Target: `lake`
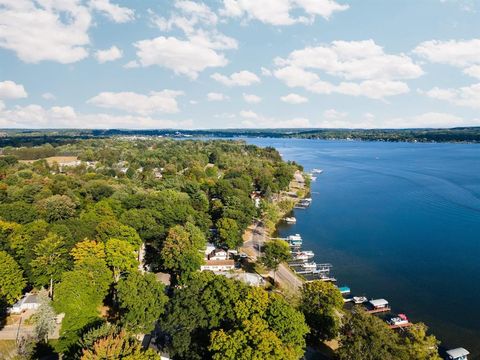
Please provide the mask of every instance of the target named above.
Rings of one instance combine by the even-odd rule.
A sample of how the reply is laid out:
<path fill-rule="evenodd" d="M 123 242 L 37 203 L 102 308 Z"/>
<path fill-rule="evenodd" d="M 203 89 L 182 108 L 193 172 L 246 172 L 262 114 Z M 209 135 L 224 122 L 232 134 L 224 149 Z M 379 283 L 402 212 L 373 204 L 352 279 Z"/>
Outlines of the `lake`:
<path fill-rule="evenodd" d="M 299 232 L 303 236 L 304 250 L 314 250 L 316 263 L 329 262 L 333 264 L 333 274 L 338 280 L 338 285 L 348 285 L 352 290 L 352 294 L 387 299 L 395 312 L 405 312 L 413 322 L 425 322 L 446 348 L 462 346 L 478 357 L 480 352 L 480 145 L 466 144 L 397 143 L 284 139 L 245 139 L 251 144 L 276 147 L 286 160 L 294 160 L 304 166 L 307 171 L 317 167 L 324 170 L 312 184 L 312 206 L 306 210 L 295 210 L 297 225 L 282 225 L 279 230 L 281 236 Z"/>

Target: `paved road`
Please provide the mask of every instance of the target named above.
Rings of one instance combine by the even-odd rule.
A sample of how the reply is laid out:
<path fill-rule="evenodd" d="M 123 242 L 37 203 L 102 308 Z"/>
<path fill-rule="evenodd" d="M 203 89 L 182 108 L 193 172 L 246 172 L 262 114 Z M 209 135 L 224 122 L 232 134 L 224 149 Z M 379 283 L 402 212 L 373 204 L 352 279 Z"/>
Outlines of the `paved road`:
<path fill-rule="evenodd" d="M 266 240 L 265 230 L 261 222 L 257 221 L 249 228 L 249 236 L 244 243 L 241 251 L 246 253 L 249 257 L 249 261 L 255 262 L 261 254 L 259 250 L 262 247 Z M 303 280 L 296 276 L 287 264 L 281 264 L 275 275 L 275 280 L 279 283 L 281 287 L 289 291 L 295 293 L 303 286 Z M 269 276 L 274 279 L 274 273 L 270 270 Z"/>

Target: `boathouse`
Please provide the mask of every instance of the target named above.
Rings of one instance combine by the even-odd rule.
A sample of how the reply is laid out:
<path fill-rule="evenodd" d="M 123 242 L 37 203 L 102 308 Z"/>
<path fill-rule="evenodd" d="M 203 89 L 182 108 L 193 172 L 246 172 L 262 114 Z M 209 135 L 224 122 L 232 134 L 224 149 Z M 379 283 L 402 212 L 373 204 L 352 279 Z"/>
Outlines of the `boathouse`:
<path fill-rule="evenodd" d="M 446 352 L 447 356 L 447 360 L 467 360 L 468 355 L 470 354 L 469 351 L 463 348 L 457 348 L 449 350 Z"/>
<path fill-rule="evenodd" d="M 384 299 L 373 299 L 369 301 L 369 302 L 375 310 L 376 309 L 384 309 L 388 307 L 388 301 L 387 301 Z"/>

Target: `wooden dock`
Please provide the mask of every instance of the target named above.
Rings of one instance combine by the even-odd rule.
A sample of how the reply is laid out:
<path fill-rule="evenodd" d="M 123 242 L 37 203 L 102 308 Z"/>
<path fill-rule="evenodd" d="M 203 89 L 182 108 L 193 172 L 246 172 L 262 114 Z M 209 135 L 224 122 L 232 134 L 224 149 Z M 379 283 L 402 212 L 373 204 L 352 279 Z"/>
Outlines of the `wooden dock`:
<path fill-rule="evenodd" d="M 409 327 L 414 325 L 413 323 L 409 322 L 407 323 L 395 325 L 390 325 L 388 326 L 392 329 L 397 329 Z"/>
<path fill-rule="evenodd" d="M 375 309 L 366 310 L 367 313 L 373 314 L 385 312 L 390 312 L 391 310 L 391 309 L 388 305 L 387 307 Z"/>

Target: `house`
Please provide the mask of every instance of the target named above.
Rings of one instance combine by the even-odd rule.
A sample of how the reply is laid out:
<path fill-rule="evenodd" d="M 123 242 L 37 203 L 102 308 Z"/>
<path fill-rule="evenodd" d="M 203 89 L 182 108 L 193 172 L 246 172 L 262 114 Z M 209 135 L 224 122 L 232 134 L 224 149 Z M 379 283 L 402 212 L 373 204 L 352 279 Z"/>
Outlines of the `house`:
<path fill-rule="evenodd" d="M 252 191 L 250 195 L 251 198 L 254 202 L 256 208 L 259 208 L 261 203 L 262 196 L 260 191 Z"/>
<path fill-rule="evenodd" d="M 229 253 L 226 251 L 222 249 L 215 249 L 208 255 L 207 256 L 207 260 L 228 260 L 229 258 Z"/>
<path fill-rule="evenodd" d="M 40 305 L 37 294 L 33 294 L 27 293 L 16 303 L 9 309 L 9 312 L 13 314 L 19 314 L 27 310 L 37 310 Z"/>
<path fill-rule="evenodd" d="M 203 271 L 211 271 L 215 272 L 222 271 L 227 271 L 234 270 L 235 268 L 235 264 L 234 260 L 206 260 L 204 264 L 202 265 L 201 266 L 200 270 Z"/>
<path fill-rule="evenodd" d="M 446 351 L 447 357 L 446 359 L 449 360 L 465 360 L 469 359 L 466 357 L 470 354 L 469 351 L 463 348 L 457 348 L 453 349 Z"/>
<path fill-rule="evenodd" d="M 369 302 L 375 310 L 376 309 L 383 309 L 388 308 L 388 301 L 387 301 L 384 299 L 377 299 L 373 300 L 370 300 Z"/>
<path fill-rule="evenodd" d="M 210 254 L 214 251 L 215 251 L 216 247 L 215 245 L 211 243 L 207 243 L 205 250 L 205 259 L 207 259 Z"/>
<path fill-rule="evenodd" d="M 153 170 L 153 174 L 154 178 L 158 179 L 162 179 L 163 175 L 162 174 L 163 168 L 159 169 L 160 168 L 154 168 Z"/>

